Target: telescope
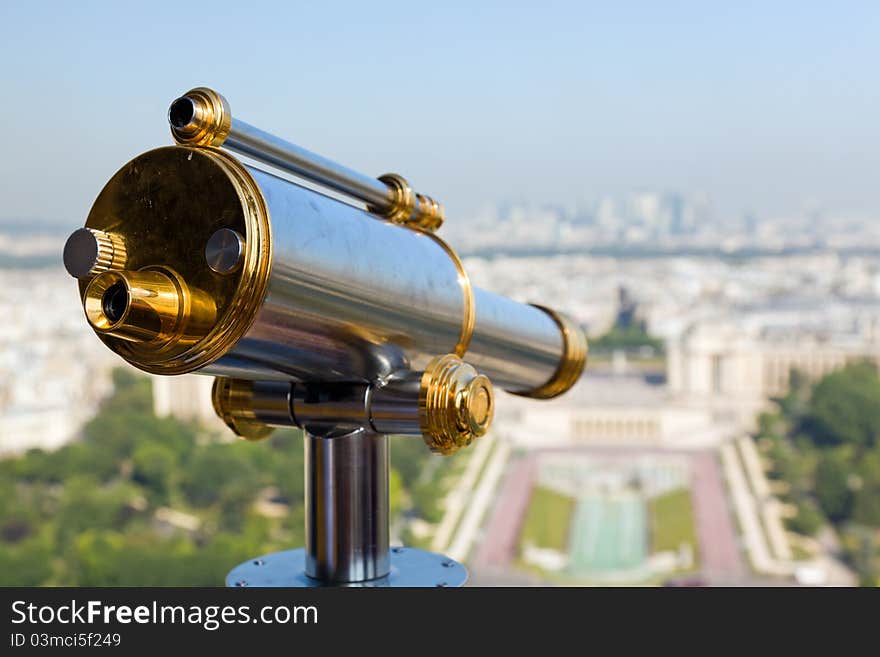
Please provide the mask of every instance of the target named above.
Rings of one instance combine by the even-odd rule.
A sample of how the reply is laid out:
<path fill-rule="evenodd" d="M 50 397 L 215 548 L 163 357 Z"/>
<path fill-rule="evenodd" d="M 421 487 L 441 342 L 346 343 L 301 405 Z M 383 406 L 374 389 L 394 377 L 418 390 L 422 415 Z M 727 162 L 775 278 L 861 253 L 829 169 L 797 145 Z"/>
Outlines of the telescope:
<path fill-rule="evenodd" d="M 420 435 L 434 453 L 450 455 L 488 432 L 495 408 L 493 385 L 520 396 L 546 400 L 567 391 L 582 374 L 588 352 L 585 334 L 574 320 L 545 306 L 520 303 L 472 285 L 457 253 L 435 233 L 445 220 L 442 205 L 417 191 L 400 175 L 366 176 L 234 118 L 224 97 L 208 88 L 195 88 L 173 101 L 167 115 L 175 144 L 143 153 L 124 165 L 100 191 L 83 226 L 69 237 L 63 253 L 66 270 L 76 279 L 86 319 L 103 343 L 130 364 L 154 375 L 205 374 L 215 376 L 211 399 L 217 413 L 235 434 L 250 441 L 267 437 L 276 426 L 303 429 L 305 456 L 306 547 L 253 558 L 230 571 L 226 583 L 233 586 L 375 585 L 380 586 L 463 585 L 466 569 L 448 557 L 413 548 L 390 548 L 388 497 L 389 435 Z"/>

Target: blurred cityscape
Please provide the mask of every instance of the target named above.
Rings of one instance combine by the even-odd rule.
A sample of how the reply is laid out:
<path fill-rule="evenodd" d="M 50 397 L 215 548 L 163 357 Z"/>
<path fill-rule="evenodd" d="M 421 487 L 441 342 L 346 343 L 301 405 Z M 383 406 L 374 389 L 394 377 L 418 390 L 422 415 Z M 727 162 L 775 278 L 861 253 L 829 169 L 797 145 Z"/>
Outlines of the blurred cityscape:
<path fill-rule="evenodd" d="M 591 203 L 581 202 L 568 207 L 557 205 L 536 206 L 523 203 L 509 203 L 487 206 L 475 216 L 463 221 L 450 221 L 443 229 L 447 238 L 463 253 L 491 256 L 499 253 L 522 254 L 596 253 L 653 255 L 662 254 L 738 254 L 742 255 L 808 253 L 828 249 L 840 249 L 857 252 L 875 251 L 880 245 L 880 224 L 875 216 L 851 216 L 838 214 L 813 202 L 790 216 L 764 215 L 752 210 L 739 216 L 716 213 L 708 196 L 704 194 L 686 195 L 678 193 L 639 192 L 623 197 L 605 197 Z"/>
<path fill-rule="evenodd" d="M 591 339 L 591 356 L 584 379 L 566 396 L 541 404 L 500 393 L 492 433 L 454 459 L 415 455 L 416 442 L 396 438 L 391 454 L 396 476 L 394 539 L 444 552 L 469 564 L 474 584 L 852 585 L 877 583 L 880 540 L 880 354 L 880 217 L 837 217 L 831 208 L 807 207 L 795 217 L 715 217 L 708 197 L 645 192 L 571 208 L 500 205 L 469 219 L 452 218 L 442 232 L 461 253 L 474 284 L 515 298 L 564 309 L 583 325 Z M 74 283 L 58 262 L 68 227 L 11 220 L 0 225 L 0 455 L 7 465 L 96 438 L 94 419 L 126 378 L 112 372 L 122 362 L 103 346 L 84 322 Z M 194 428 L 195 444 L 228 439 L 210 407 L 210 377 L 152 378 L 152 413 Z M 156 499 L 125 498 L 124 507 L 167 534 L 195 535 L 206 522 L 201 510 L 223 501 L 200 501 L 185 484 L 164 481 Z M 244 517 L 296 519 L 294 494 L 278 493 L 284 483 L 254 479 Z M 15 570 L 22 541 L 35 540 L 39 531 L 9 509 L 0 520 L 0 573 Z M 40 583 L 108 583 L 41 570 Z M 133 455 L 134 482 L 149 486 L 150 458 Z M 282 535 L 264 530 L 280 543 L 297 538 L 296 529 Z"/>

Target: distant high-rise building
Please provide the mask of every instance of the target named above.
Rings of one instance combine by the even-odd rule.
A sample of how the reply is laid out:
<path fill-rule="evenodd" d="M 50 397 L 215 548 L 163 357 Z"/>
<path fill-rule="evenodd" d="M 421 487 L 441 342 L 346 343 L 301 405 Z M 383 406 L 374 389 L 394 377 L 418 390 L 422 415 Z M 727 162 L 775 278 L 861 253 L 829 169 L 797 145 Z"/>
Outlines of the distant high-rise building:
<path fill-rule="evenodd" d="M 595 215 L 597 224 L 601 227 L 607 229 L 615 229 L 620 227 L 620 216 L 616 201 L 612 198 L 606 197 L 599 201 L 597 206 Z"/>
<path fill-rule="evenodd" d="M 669 233 L 673 235 L 679 235 L 687 233 L 691 227 L 686 225 L 684 212 L 685 204 L 683 197 L 675 192 L 665 195 L 663 203 L 663 210 L 665 215 Z"/>
<path fill-rule="evenodd" d="M 658 194 L 652 193 L 641 193 L 634 195 L 628 202 L 629 218 L 636 223 L 642 224 L 650 229 L 658 229 L 661 217 L 661 198 Z"/>

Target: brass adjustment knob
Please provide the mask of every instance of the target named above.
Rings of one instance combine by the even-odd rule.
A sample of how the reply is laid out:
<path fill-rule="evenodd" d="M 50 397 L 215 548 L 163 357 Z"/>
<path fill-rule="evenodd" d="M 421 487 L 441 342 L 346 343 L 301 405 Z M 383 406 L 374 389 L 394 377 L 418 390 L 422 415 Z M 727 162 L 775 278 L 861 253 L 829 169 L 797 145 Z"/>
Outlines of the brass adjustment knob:
<path fill-rule="evenodd" d="M 91 228 L 81 228 L 72 233 L 65 244 L 63 255 L 64 266 L 70 275 L 76 278 L 83 278 L 96 275 L 106 271 L 124 269 L 126 264 L 127 255 L 125 245 L 121 237 L 114 234 Z"/>
<path fill-rule="evenodd" d="M 448 354 L 434 359 L 428 364 L 421 378 L 419 396 L 419 419 L 424 440 L 432 451 L 446 455 L 454 453 L 488 431 L 494 415 L 494 395 L 491 383 L 487 377 L 478 373 L 476 369 L 453 354 Z"/>

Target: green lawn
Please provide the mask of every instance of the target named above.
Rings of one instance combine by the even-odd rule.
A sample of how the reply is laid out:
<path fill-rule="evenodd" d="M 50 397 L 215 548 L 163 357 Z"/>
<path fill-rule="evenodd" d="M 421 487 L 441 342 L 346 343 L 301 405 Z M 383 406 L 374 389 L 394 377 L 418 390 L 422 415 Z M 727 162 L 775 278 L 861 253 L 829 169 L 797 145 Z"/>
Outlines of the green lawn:
<path fill-rule="evenodd" d="M 650 501 L 652 545 L 652 552 L 677 551 L 683 543 L 690 544 L 696 560 L 698 548 L 690 491 L 686 489 L 678 489 L 661 495 Z"/>
<path fill-rule="evenodd" d="M 568 534 L 575 503 L 574 499 L 545 488 L 535 487 L 526 516 L 520 538 L 522 544 L 530 543 L 540 547 L 566 551 L 568 547 Z"/>

